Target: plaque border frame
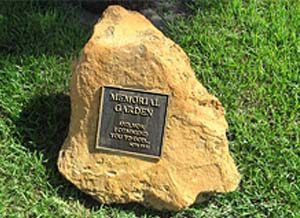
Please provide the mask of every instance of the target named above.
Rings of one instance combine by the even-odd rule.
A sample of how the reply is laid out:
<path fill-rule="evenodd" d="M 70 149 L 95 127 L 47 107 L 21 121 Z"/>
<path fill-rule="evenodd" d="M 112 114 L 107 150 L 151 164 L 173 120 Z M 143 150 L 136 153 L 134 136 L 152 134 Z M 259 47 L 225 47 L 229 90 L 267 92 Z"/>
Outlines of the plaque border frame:
<path fill-rule="evenodd" d="M 104 85 L 99 88 L 101 93 L 100 92 L 99 98 L 100 96 L 100 102 L 99 106 L 97 124 L 96 131 L 97 133 L 95 142 L 95 148 L 96 150 L 100 150 L 116 152 L 143 157 L 156 159 L 160 159 L 163 153 L 164 137 L 165 139 L 164 135 L 166 131 L 166 126 L 168 114 L 168 110 L 170 94 L 167 94 L 159 92 L 148 91 L 140 89 L 117 86 L 109 85 Z M 119 89 L 120 90 L 131 91 L 144 93 L 158 95 L 162 95 L 167 97 L 165 109 L 165 113 L 163 125 L 162 130 L 161 144 L 160 148 L 160 152 L 159 156 L 147 154 L 145 154 L 133 151 L 128 151 L 120 149 L 106 147 L 102 145 L 100 145 L 100 133 L 101 129 L 102 113 L 104 96 L 104 92 L 105 88 Z"/>

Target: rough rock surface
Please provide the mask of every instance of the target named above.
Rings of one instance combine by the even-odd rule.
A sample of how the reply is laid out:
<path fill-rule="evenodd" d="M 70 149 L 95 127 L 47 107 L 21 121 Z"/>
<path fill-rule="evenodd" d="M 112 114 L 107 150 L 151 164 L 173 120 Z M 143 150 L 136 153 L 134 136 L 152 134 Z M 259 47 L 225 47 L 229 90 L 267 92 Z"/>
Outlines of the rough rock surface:
<path fill-rule="evenodd" d="M 71 102 L 72 112 L 69 133 L 59 154 L 58 167 L 61 173 L 81 190 L 89 194 L 102 203 L 117 203 L 138 202 L 157 209 L 179 210 L 187 207 L 195 202 L 207 193 L 216 192 L 228 192 L 236 189 L 240 180 L 240 176 L 230 155 L 226 135 L 227 123 L 224 117 L 224 109 L 217 98 L 209 94 L 205 88 L 198 82 L 190 65 L 188 57 L 180 47 L 167 38 L 139 13 L 128 11 L 119 6 L 111 6 L 104 12 L 102 20 L 95 25 L 92 37 L 85 46 L 81 57 L 74 66 L 71 84 Z M 157 92 L 168 93 L 170 97 L 162 157 L 157 161 L 150 161 L 140 157 L 96 151 L 95 146 L 99 100 L 99 87 L 105 85 L 111 85 Z"/>

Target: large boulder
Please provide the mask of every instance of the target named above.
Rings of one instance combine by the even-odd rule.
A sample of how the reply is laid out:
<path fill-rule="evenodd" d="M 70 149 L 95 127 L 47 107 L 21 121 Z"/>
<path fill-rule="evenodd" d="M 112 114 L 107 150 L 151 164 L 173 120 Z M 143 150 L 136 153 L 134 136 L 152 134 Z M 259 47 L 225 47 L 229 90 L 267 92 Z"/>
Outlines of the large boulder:
<path fill-rule="evenodd" d="M 206 89 L 198 82 L 189 62 L 189 58 L 179 46 L 165 36 L 157 29 L 143 16 L 137 12 L 129 11 L 119 6 L 110 6 L 103 14 L 101 21 L 95 25 L 93 35 L 85 46 L 82 55 L 74 66 L 71 82 L 71 105 L 72 109 L 69 133 L 59 154 L 58 165 L 59 171 L 70 181 L 83 191 L 104 204 L 136 202 L 158 209 L 180 210 L 196 202 L 207 193 L 229 192 L 236 189 L 240 180 L 240 176 L 229 152 L 226 135 L 227 123 L 224 117 L 224 110 L 219 100 L 208 93 Z M 162 156 L 157 160 L 114 152 L 104 152 L 95 148 L 100 99 L 100 88 L 107 85 L 164 93 L 169 94 L 169 101 Z"/>

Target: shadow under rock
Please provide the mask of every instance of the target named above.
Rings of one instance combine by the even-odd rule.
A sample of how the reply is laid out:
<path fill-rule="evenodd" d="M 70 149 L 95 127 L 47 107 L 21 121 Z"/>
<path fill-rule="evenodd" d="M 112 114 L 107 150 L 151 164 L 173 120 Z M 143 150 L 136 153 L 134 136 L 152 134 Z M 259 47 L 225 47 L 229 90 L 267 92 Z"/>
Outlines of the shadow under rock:
<path fill-rule="evenodd" d="M 22 141 L 22 144 L 32 152 L 37 152 L 42 154 L 44 166 L 47 172 L 49 184 L 54 187 L 58 187 L 58 194 L 64 199 L 68 199 L 72 198 L 77 199 L 86 207 L 95 209 L 100 208 L 100 204 L 79 190 L 59 173 L 57 166 L 57 161 L 60 148 L 63 143 L 66 136 L 67 136 L 70 116 L 70 99 L 68 95 L 60 93 L 62 94 L 43 95 L 32 98 L 23 109 L 19 118 L 16 123 L 18 134 Z"/>
<path fill-rule="evenodd" d="M 146 7 L 150 5 L 151 1 L 149 0 L 101 0 L 103 1 L 95 0 L 78 0 L 84 8 L 94 13 L 101 14 L 108 6 L 113 5 L 119 5 L 128 9 L 133 10 L 139 10 Z"/>

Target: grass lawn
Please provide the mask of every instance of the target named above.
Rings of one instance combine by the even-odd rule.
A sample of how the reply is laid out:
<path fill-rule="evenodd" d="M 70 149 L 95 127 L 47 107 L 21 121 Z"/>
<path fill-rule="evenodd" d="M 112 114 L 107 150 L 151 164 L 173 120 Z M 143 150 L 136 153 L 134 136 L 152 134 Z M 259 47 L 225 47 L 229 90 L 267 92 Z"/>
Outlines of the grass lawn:
<path fill-rule="evenodd" d="M 228 1 L 206 0 L 197 0 L 191 6 L 191 16 L 178 19 L 168 25 L 167 35 L 181 45 L 188 54 L 198 78 L 209 90 L 221 100 L 227 112 L 226 116 L 230 126 L 228 133 L 230 148 L 243 177 L 239 189 L 233 193 L 217 195 L 203 205 L 196 205 L 184 211 L 173 213 L 154 211 L 136 204 L 107 206 L 99 204 L 75 188 L 58 173 L 56 163 L 58 152 L 67 133 L 70 111 L 70 101 L 68 96 L 71 60 L 77 56 L 91 34 L 91 27 L 80 23 L 79 8 L 66 8 L 54 3 L 22 1 L 1 1 L 0 5 L 0 217 L 169 217 L 300 217 L 300 102 L 300 2 L 296 0 L 251 0 L 247 1 L 237 0 Z"/>

